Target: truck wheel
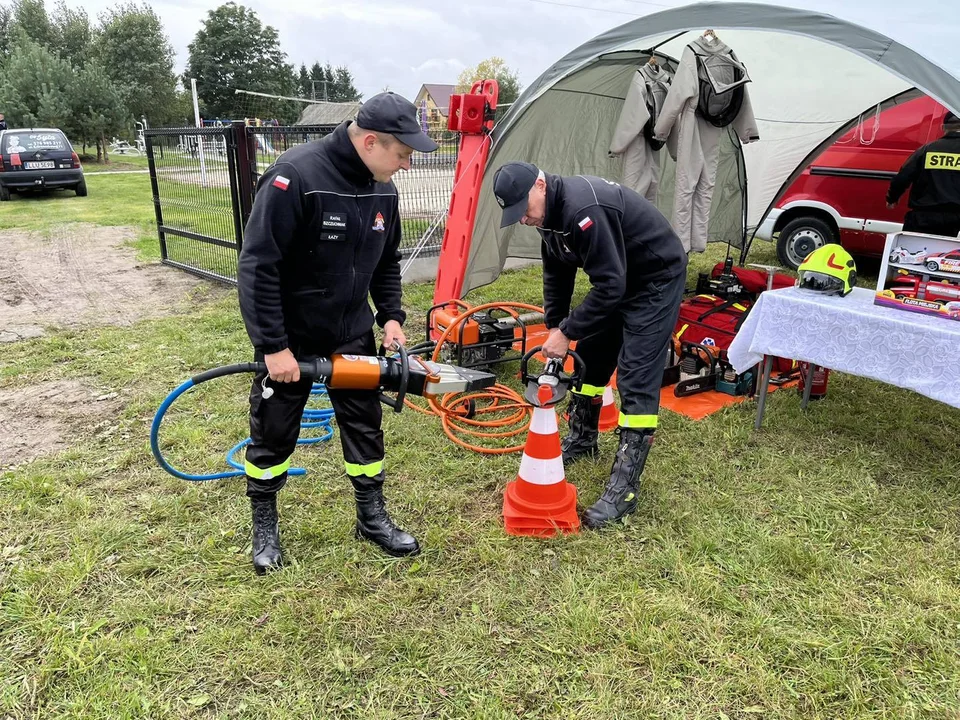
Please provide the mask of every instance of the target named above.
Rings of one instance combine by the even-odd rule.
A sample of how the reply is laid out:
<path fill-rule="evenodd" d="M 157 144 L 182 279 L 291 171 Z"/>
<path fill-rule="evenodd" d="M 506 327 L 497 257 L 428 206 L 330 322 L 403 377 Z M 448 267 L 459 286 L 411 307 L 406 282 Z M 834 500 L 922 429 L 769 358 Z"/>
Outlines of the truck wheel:
<path fill-rule="evenodd" d="M 5 186 L 0 185 L 0 201 L 9 201 L 11 197 L 10 189 Z"/>
<path fill-rule="evenodd" d="M 804 259 L 812 252 L 826 244 L 838 242 L 835 233 L 828 223 L 818 217 L 810 216 L 796 217 L 787 223 L 780 231 L 777 243 L 777 252 L 780 262 L 791 269 L 796 270 Z"/>
<path fill-rule="evenodd" d="M 78 197 L 83 197 L 87 196 L 87 188 L 85 180 L 81 180 L 75 187 L 75 192 Z"/>

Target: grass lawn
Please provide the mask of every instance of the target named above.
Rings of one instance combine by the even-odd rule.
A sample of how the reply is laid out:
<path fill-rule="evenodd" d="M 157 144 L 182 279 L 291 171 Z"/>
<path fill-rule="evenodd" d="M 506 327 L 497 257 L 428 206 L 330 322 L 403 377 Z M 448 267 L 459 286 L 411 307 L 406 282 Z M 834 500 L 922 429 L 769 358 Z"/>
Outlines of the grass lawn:
<path fill-rule="evenodd" d="M 425 551 L 418 559 L 392 560 L 352 538 L 352 499 L 337 442 L 296 452 L 292 461 L 309 475 L 292 479 L 279 498 L 287 568 L 260 579 L 249 568 L 249 509 L 240 479 L 193 485 L 166 475 L 149 454 L 148 425 L 168 391 L 201 369 L 247 359 L 250 351 L 233 296 L 165 319 L 57 334 L 2 347 L 0 393 L 48 380 L 82 378 L 97 393 L 118 393 L 123 409 L 107 423 L 78 431 L 70 450 L 0 473 L 0 717 L 149 718 L 960 718 L 959 412 L 911 393 L 856 377 L 832 374 L 827 398 L 801 414 L 796 390 L 771 394 L 762 432 L 753 431 L 754 403 L 743 403 L 697 422 L 663 411 L 659 438 L 646 469 L 640 510 L 621 528 L 548 540 L 508 538 L 500 521 L 503 487 L 516 477 L 520 457 L 481 457 L 447 443 L 437 419 L 385 413 L 389 503 L 396 519 L 419 537 Z M 246 435 L 246 381 L 234 378 L 207 384 L 180 398 L 164 425 L 163 438 L 171 462 L 194 473 L 223 469 L 224 452 Z M 0 229 L 37 229 L 72 221 L 142 226 L 147 255 L 153 212 L 147 175 L 91 176 L 89 204 L 50 218 L 51 201 L 17 201 L 0 205 Z M 511 272 L 468 299 L 541 302 L 538 271 Z M 599 497 L 615 450 L 616 435 L 602 436 L 603 459 L 567 471 L 585 506 Z M 411 344 L 420 338 L 433 287 L 419 284 L 406 290 Z M 690 280 L 722 256 L 714 247 L 694 260 Z M 771 247 L 760 243 L 751 261 L 773 262 Z"/>

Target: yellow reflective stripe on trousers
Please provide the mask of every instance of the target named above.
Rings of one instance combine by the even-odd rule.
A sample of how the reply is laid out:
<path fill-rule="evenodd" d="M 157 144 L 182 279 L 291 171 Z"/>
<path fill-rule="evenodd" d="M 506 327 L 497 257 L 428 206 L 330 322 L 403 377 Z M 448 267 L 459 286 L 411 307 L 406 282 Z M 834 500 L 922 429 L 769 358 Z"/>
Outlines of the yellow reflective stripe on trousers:
<path fill-rule="evenodd" d="M 588 397 L 595 397 L 603 395 L 605 388 L 604 386 L 596 386 L 583 383 L 579 391 L 575 389 L 571 390 L 572 393 Z"/>
<path fill-rule="evenodd" d="M 286 461 L 272 467 L 264 469 L 259 468 L 247 461 L 246 460 L 244 468 L 246 475 L 256 479 L 266 480 L 275 478 L 288 471 L 290 466 L 289 457 Z"/>
<path fill-rule="evenodd" d="M 658 426 L 658 415 L 626 415 L 621 413 L 619 417 L 619 426 L 634 429 L 652 429 Z"/>
<path fill-rule="evenodd" d="M 359 476 L 373 477 L 383 471 L 384 464 L 383 460 L 369 464 L 363 465 L 353 463 L 345 462 L 346 474 L 351 477 L 361 477 Z"/>

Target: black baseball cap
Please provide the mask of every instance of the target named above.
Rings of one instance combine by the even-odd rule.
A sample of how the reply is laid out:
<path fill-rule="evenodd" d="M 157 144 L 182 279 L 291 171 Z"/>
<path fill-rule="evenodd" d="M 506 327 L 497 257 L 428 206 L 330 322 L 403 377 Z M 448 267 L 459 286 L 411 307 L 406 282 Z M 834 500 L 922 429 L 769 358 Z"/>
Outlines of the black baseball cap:
<path fill-rule="evenodd" d="M 375 95 L 362 104 L 356 119 L 357 126 L 363 129 L 391 134 L 398 140 L 417 151 L 432 152 L 438 148 L 437 144 L 423 132 L 417 120 L 417 109 L 411 102 L 399 95 L 389 91 Z"/>
<path fill-rule="evenodd" d="M 514 224 L 520 221 L 526 212 L 529 192 L 534 185 L 539 175 L 539 169 L 530 163 L 522 162 L 511 162 L 500 167 L 495 173 L 493 188 L 497 201 L 503 210 L 501 228 Z"/>

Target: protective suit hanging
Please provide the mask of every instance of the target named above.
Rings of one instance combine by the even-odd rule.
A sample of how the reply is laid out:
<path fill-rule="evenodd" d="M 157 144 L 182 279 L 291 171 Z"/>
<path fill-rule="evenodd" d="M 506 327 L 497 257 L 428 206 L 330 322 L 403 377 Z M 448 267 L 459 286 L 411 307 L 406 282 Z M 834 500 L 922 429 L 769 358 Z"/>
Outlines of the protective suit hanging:
<path fill-rule="evenodd" d="M 654 138 L 665 141 L 674 129 L 678 129 L 676 182 L 673 215 L 673 225 L 687 252 L 704 252 L 707 246 L 710 209 L 715 186 L 720 141 L 728 126 L 732 126 L 742 145 L 759 140 L 759 133 L 746 85 L 750 80 L 747 70 L 728 46 L 718 39 L 711 30 L 684 48 L 679 66 L 654 129 Z"/>
<path fill-rule="evenodd" d="M 623 156 L 622 184 L 632 189 L 652 202 L 656 204 L 661 168 L 661 149 L 665 143 L 654 139 L 654 126 L 668 94 L 672 75 L 652 59 L 633 75 L 613 136 L 609 150 L 611 156 Z M 669 140 L 671 155 L 675 154 L 676 133 L 672 133 Z"/>

